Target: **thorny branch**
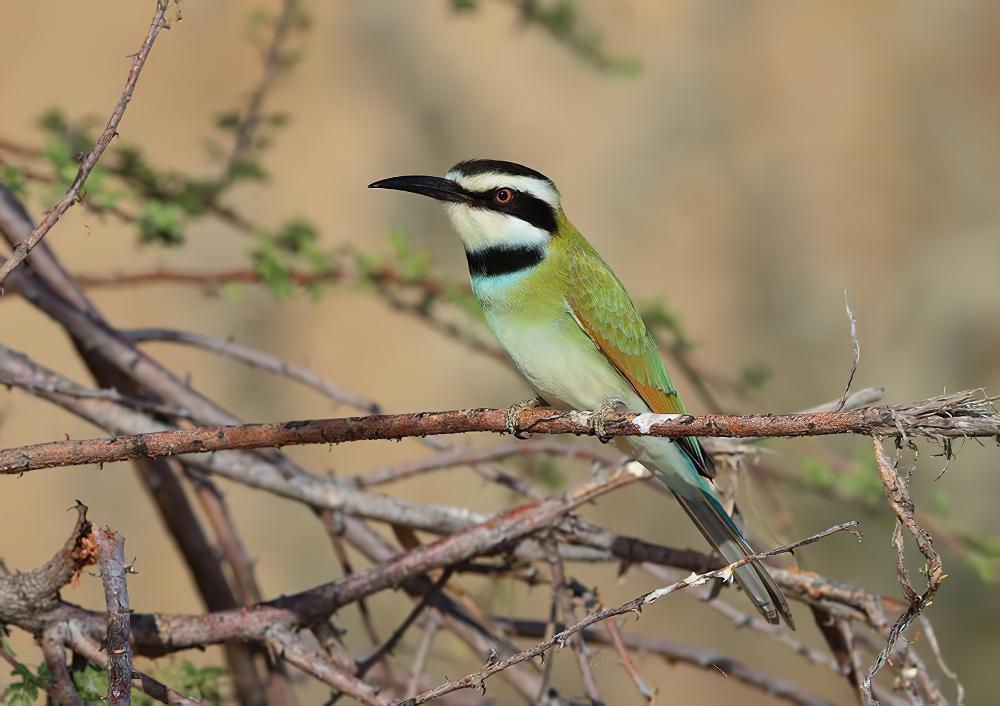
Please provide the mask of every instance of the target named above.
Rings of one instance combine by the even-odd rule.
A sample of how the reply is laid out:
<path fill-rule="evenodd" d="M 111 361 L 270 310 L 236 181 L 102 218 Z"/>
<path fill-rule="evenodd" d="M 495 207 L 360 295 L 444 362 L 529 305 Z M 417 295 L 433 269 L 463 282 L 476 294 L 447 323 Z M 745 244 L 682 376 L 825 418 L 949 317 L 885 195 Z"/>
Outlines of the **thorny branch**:
<path fill-rule="evenodd" d="M 92 149 L 82 160 L 77 174 L 65 195 L 44 217 L 27 238 L 17 245 L 8 259 L 0 267 L 0 293 L 9 274 L 19 265 L 73 204 L 79 201 L 86 181 L 101 157 L 116 135 L 119 124 L 132 97 L 137 81 L 155 40 L 161 29 L 166 28 L 165 15 L 169 0 L 155 0 L 155 8 L 149 30 L 130 67 L 122 94 L 104 130 Z"/>
<path fill-rule="evenodd" d="M 843 531 L 855 531 L 856 521 L 839 525 L 797 542 L 749 557 L 714 570 L 700 574 L 694 574 L 683 580 L 641 595 L 632 600 L 615 607 L 594 612 L 572 625 L 563 629 L 548 639 L 503 660 L 499 660 L 476 672 L 454 681 L 449 681 L 414 698 L 401 702 L 400 706 L 416 706 L 457 690 L 473 688 L 485 693 L 485 681 L 488 677 L 509 667 L 537 656 L 558 645 L 566 644 L 574 635 L 599 622 L 618 616 L 630 613 L 640 614 L 644 607 L 671 593 L 693 586 L 701 585 L 712 579 L 730 580 L 734 570 L 754 560 L 792 551 L 801 546 L 815 542 L 832 534 Z"/>
<path fill-rule="evenodd" d="M 308 444 L 334 444 L 358 441 L 477 432 L 506 433 L 508 409 L 469 409 L 452 411 L 294 421 L 224 426 L 205 426 L 105 438 L 42 443 L 0 451 L 0 473 L 16 474 L 43 468 L 233 450 Z M 808 413 L 804 414 L 702 415 L 622 414 L 603 420 L 603 434 L 609 437 L 643 435 L 667 437 L 696 436 L 733 437 L 794 437 L 845 434 L 864 434 L 876 436 L 922 436 L 934 439 L 1000 436 L 1000 415 L 992 408 L 991 399 L 973 390 L 902 405 L 864 408 L 852 411 Z M 561 412 L 546 408 L 524 408 L 515 412 L 515 427 L 529 433 L 595 435 L 594 412 Z"/>
<path fill-rule="evenodd" d="M 97 613 L 63 602 L 57 593 L 96 558 L 95 531 L 82 513 L 67 545 L 41 569 L 0 577 L 0 621 L 35 633 L 54 678 L 50 693 L 58 703 L 80 703 L 65 663 L 65 648 L 117 674 L 115 698 L 127 700 L 122 635 L 132 633 L 137 654 L 153 655 L 220 642 L 242 649 L 245 640 L 266 645 L 303 671 L 364 704 L 388 704 L 394 691 L 416 702 L 455 681 L 417 697 L 436 632 L 444 628 L 475 650 L 497 655 L 462 688 L 481 688 L 486 677 L 499 672 L 530 700 L 547 685 L 511 647 L 507 636 L 545 637 L 543 651 L 574 636 L 613 646 L 628 666 L 626 649 L 651 652 L 669 659 L 723 671 L 756 689 L 797 704 L 824 703 L 790 684 L 713 652 L 620 632 L 613 622 L 593 627 L 606 611 L 595 612 L 571 626 L 470 615 L 444 584 L 451 575 L 477 573 L 532 584 L 540 581 L 532 562 L 558 560 L 559 585 L 568 584 L 560 560 L 637 564 L 648 571 L 668 565 L 696 573 L 692 577 L 636 599 L 644 603 L 732 569 L 707 556 L 626 537 L 570 514 L 581 504 L 640 479 L 642 469 L 558 441 L 536 440 L 483 451 L 453 447 L 431 437 L 424 440 L 442 452 L 439 457 L 375 471 L 355 484 L 315 478 L 276 452 L 204 452 L 468 431 L 504 431 L 505 410 L 467 410 L 451 413 L 380 416 L 298 423 L 235 426 L 236 419 L 133 347 L 134 341 L 171 338 L 162 331 L 120 332 L 107 327 L 78 288 L 155 283 L 197 284 L 210 288 L 230 281 L 259 282 L 254 271 L 194 272 L 155 271 L 71 279 L 40 240 L 77 200 L 129 220 L 134 215 L 87 200 L 83 184 L 113 138 L 169 1 L 157 0 L 157 13 L 107 128 L 83 162 L 66 196 L 36 227 L 13 239 L 0 211 L 0 225 L 16 249 L 0 270 L 0 285 L 35 246 L 41 244 L 10 284 L 67 329 L 84 352 L 123 378 L 122 392 L 98 377 L 102 390 L 88 390 L 36 369 L 34 383 L 8 377 L 15 361 L 4 348 L 4 380 L 67 409 L 122 437 L 10 449 L 0 454 L 11 474 L 53 465 L 162 457 L 186 452 L 185 475 L 194 485 L 235 574 L 245 609 L 211 609 L 204 615 L 136 615 L 123 623 L 124 610 Z M 924 611 L 946 576 L 928 534 L 916 521 L 905 480 L 885 457 L 879 439 L 922 436 L 948 444 L 953 438 L 998 436 L 998 418 L 984 394 L 963 392 L 908 405 L 846 411 L 850 382 L 840 405 L 802 415 L 671 417 L 640 415 L 608 420 L 604 428 L 614 433 L 754 438 L 850 433 L 874 436 L 879 472 L 898 522 L 893 541 L 899 554 L 898 578 L 909 605 L 810 573 L 773 569 L 777 582 L 792 598 L 807 603 L 847 632 L 869 627 L 886 640 L 864 682 L 869 697 L 881 688 L 871 680 L 887 661 L 911 703 L 946 703 L 915 649 L 899 636 L 918 615 L 937 659 L 941 655 Z M 345 541 L 370 559 L 370 568 L 289 597 L 262 603 L 247 556 L 209 473 L 301 501 L 320 514 L 338 549 Z M 456 508 L 411 503 L 370 492 L 367 488 L 456 464 L 471 464 L 483 477 L 512 489 L 530 501 L 492 517 Z M 335 630 L 326 620 L 337 608 L 400 585 L 416 605 L 404 623 L 366 660 L 356 661 L 323 636 Z M 548 496 L 530 483 L 485 464 L 517 453 L 586 456 L 604 475 L 560 498 Z M 256 350 L 176 331 L 175 340 L 205 347 L 308 385 L 338 402 L 375 412 L 375 404 L 334 386 L 303 366 L 288 366 Z M 295 0 L 284 0 L 259 83 L 238 126 L 236 143 L 224 173 L 230 175 L 251 146 L 265 96 L 276 77 L 282 45 L 294 20 Z M 362 680 L 369 666 L 389 664 L 393 647 L 423 612 L 428 622 L 407 684 L 395 684 L 388 669 L 381 689 Z M 517 422 L 529 432 L 592 434 L 592 414 L 541 411 L 520 415 Z M 926 560 L 927 588 L 921 595 L 913 588 L 903 564 L 901 527 L 908 529 Z M 717 600 L 710 604 L 741 627 L 750 626 L 817 662 L 832 664 L 779 628 L 757 626 Z M 396 547 L 367 528 L 366 519 L 389 523 L 400 536 L 422 529 L 444 537 L 430 545 Z M 390 266 L 363 273 L 375 285 L 403 285 L 431 297 L 441 293 L 441 284 L 429 278 L 411 282 Z M 164 703 L 199 703 L 135 671 L 129 680 Z M 301 284 L 356 281 L 356 273 L 336 266 L 324 272 L 291 271 L 290 279 Z M 246 233 L 255 225 L 211 199 L 205 208 Z M 709 442 L 738 456 L 750 446 L 716 439 Z M 878 652 L 868 633 L 857 633 L 857 644 Z M 252 704 L 253 674 L 239 697 Z M 105 441 L 114 447 L 108 456 L 93 453 Z M 174 428 L 187 420 L 213 427 Z M 859 665 L 860 647 L 848 657 Z M 886 611 L 901 612 L 894 624 Z M 472 341 L 445 329 L 468 346 Z M 551 703 L 567 703 L 553 692 Z M 632 675 L 644 695 L 643 680 Z"/>
<path fill-rule="evenodd" d="M 104 588 L 108 618 L 105 646 L 108 654 L 108 683 L 107 702 L 112 706 L 128 706 L 131 702 L 131 685 L 133 672 L 130 627 L 131 610 L 127 591 L 126 574 L 129 568 L 125 563 L 124 550 L 124 540 L 121 535 L 108 527 L 93 530 L 93 539 L 96 546 L 101 578 Z"/>

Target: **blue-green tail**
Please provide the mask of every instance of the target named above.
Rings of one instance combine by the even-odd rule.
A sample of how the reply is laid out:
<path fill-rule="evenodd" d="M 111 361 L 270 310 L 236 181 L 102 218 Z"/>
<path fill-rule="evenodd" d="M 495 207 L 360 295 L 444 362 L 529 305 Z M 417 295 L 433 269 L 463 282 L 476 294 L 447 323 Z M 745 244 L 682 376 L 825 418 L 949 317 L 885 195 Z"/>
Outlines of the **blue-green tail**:
<path fill-rule="evenodd" d="M 709 542 L 720 552 L 727 563 L 734 563 L 754 554 L 740 529 L 709 489 L 690 488 L 695 492 L 680 492 L 672 488 L 675 496 L 684 509 Z M 779 614 L 793 630 L 794 623 L 787 603 L 781 591 L 760 560 L 754 560 L 734 570 L 734 576 L 754 604 L 769 623 L 779 623 Z"/>

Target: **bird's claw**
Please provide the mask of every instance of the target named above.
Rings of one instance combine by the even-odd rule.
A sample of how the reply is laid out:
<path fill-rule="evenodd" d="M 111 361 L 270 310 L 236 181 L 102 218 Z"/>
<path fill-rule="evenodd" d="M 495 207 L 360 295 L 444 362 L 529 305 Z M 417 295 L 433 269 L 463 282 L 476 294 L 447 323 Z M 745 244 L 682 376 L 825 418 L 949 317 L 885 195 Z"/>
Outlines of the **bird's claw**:
<path fill-rule="evenodd" d="M 602 443 L 606 444 L 614 438 L 615 435 L 606 433 L 606 424 L 610 421 L 614 421 L 627 414 L 629 410 L 626 405 L 622 400 L 614 399 L 610 399 L 593 412 L 590 421 L 590 425 L 595 435 Z"/>
<path fill-rule="evenodd" d="M 506 431 L 518 439 L 523 440 L 528 438 L 519 427 L 517 423 L 517 416 L 524 409 L 541 407 L 546 405 L 545 401 L 538 397 L 531 399 L 516 403 L 507 409 L 505 417 L 505 423 Z"/>

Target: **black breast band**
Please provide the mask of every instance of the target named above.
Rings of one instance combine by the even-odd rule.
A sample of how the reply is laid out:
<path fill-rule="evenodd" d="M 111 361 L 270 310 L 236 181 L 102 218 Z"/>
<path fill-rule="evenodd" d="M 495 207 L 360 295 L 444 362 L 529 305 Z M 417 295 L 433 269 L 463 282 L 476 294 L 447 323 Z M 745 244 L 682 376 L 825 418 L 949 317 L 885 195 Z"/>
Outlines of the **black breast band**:
<path fill-rule="evenodd" d="M 531 268 L 539 264 L 545 258 L 545 247 L 541 245 L 517 245 L 515 246 L 492 246 L 471 252 L 466 251 L 470 274 L 474 277 L 488 277 L 505 275 Z"/>

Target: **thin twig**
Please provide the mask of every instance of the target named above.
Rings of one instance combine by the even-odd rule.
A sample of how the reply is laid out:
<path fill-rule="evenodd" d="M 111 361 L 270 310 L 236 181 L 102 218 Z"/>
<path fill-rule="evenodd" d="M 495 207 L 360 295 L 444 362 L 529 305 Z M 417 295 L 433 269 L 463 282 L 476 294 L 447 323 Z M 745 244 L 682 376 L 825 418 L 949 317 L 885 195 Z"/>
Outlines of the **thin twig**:
<path fill-rule="evenodd" d="M 420 687 L 420 682 L 436 636 L 441 624 L 435 613 L 430 613 L 425 623 L 424 631 L 419 644 L 412 664 L 411 675 L 405 694 L 407 698 L 411 698 L 417 694 Z"/>
<path fill-rule="evenodd" d="M 549 639 L 509 657 L 487 665 L 481 670 L 454 681 L 449 681 L 414 698 L 401 702 L 399 706 L 416 706 L 460 689 L 477 689 L 485 693 L 485 680 L 494 674 L 519 663 L 540 655 L 557 645 L 566 643 L 570 637 L 592 625 L 616 616 L 631 613 L 639 614 L 644 607 L 669 594 L 688 587 L 703 584 L 714 578 L 731 579 L 734 570 L 752 561 L 766 558 L 773 555 L 792 551 L 797 548 L 820 540 L 830 535 L 843 531 L 856 531 L 857 522 L 847 522 L 793 543 L 742 559 L 719 569 L 701 574 L 693 574 L 684 580 L 649 592 L 616 607 L 594 612 L 575 624 L 562 630 Z"/>
<path fill-rule="evenodd" d="M 897 552 L 897 576 L 901 589 L 909 604 L 889 630 L 885 645 L 876 657 L 869 669 L 862 684 L 865 696 L 876 706 L 879 702 L 872 693 L 872 681 L 891 654 L 896 642 L 913 621 L 930 605 L 943 580 L 947 578 L 940 556 L 933 547 L 933 538 L 914 520 L 914 506 L 905 482 L 898 474 L 895 467 L 885 456 L 880 438 L 873 436 L 872 440 L 876 462 L 889 504 L 896 515 L 897 521 L 893 534 L 893 544 Z M 904 564 L 902 536 L 900 530 L 902 526 L 906 527 L 915 540 L 919 550 L 926 560 L 925 573 L 928 585 L 922 594 L 918 594 L 911 584 Z"/>
<path fill-rule="evenodd" d="M 854 358 L 846 386 L 839 403 L 835 411 L 841 411 L 844 407 L 847 401 L 848 395 L 860 362 L 861 351 L 856 329 L 856 319 L 849 305 L 846 288 L 844 291 L 844 308 L 850 323 L 850 336 L 853 344 L 854 352 Z"/>
<path fill-rule="evenodd" d="M 292 379 L 316 390 L 333 401 L 371 412 L 378 412 L 378 406 L 360 396 L 343 389 L 323 378 L 307 367 L 284 361 L 272 355 L 244 346 L 233 341 L 192 332 L 161 328 L 122 330 L 119 332 L 130 340 L 135 342 L 154 341 L 164 341 L 188 344 L 212 351 L 237 360 L 247 365 Z"/>
<path fill-rule="evenodd" d="M 427 606 L 435 600 L 450 577 L 452 572 L 451 568 L 446 568 L 433 586 L 413 608 L 403 621 L 383 644 L 378 647 L 372 654 L 358 662 L 357 677 L 362 679 L 372 666 L 376 664 L 393 651 L 408 629 L 417 619 Z"/>
<path fill-rule="evenodd" d="M 653 655 L 661 658 L 671 665 L 686 664 L 741 683 L 775 699 L 800 706 L 830 706 L 829 702 L 812 695 L 791 683 L 750 666 L 716 650 L 681 644 L 656 637 L 624 631 L 621 636 L 625 648 L 641 655 Z M 546 625 L 541 620 L 502 620 L 504 625 L 516 635 L 538 639 L 545 636 Z M 583 631 L 591 643 L 612 644 L 607 633 L 594 624 Z M 614 623 L 609 619 L 604 625 Z M 557 629 L 565 629 L 560 624 Z"/>
<path fill-rule="evenodd" d="M 567 584 L 562 559 L 559 554 L 558 545 L 554 538 L 548 537 L 544 543 L 546 553 L 552 576 L 553 601 L 560 606 L 564 621 L 568 624 L 578 622 L 573 604 L 573 599 Z M 578 633 L 570 637 L 568 641 L 577 663 L 585 693 L 590 702 L 595 705 L 603 703 L 590 662 L 590 654 L 582 638 L 582 634 Z"/>
<path fill-rule="evenodd" d="M 87 179 L 106 149 L 117 134 L 118 126 L 130 101 L 141 71 L 160 30 L 167 27 L 164 17 L 169 0 L 155 0 L 155 9 L 148 33 L 130 67 L 123 91 L 106 127 L 90 152 L 83 158 L 76 176 L 63 198 L 49 211 L 34 229 L 28 238 L 17 245 L 7 260 L 0 268 L 0 293 L 8 275 L 19 265 L 72 205 L 80 200 L 82 191 Z"/>
<path fill-rule="evenodd" d="M 643 698 L 649 704 L 654 704 L 656 695 L 656 690 L 648 685 L 641 676 L 623 640 L 619 625 L 613 620 L 609 620 L 602 624 L 623 666 Z"/>
<path fill-rule="evenodd" d="M 228 158 L 222 182 L 230 180 L 252 145 L 254 134 L 261 121 L 263 104 L 266 96 L 273 86 L 278 76 L 283 59 L 281 55 L 285 43 L 295 22 L 298 11 L 298 0 L 284 0 L 281 12 L 276 20 L 272 40 L 264 56 L 262 77 L 259 83 L 251 94 L 239 123 L 233 148 Z"/>

